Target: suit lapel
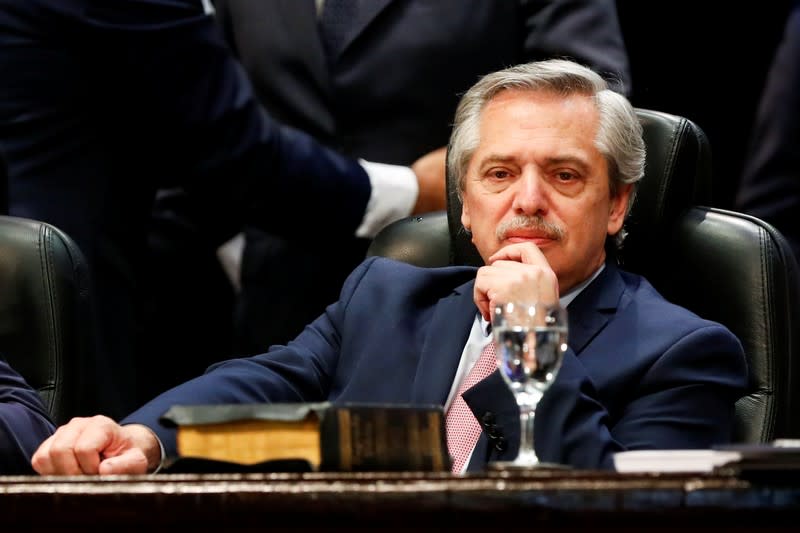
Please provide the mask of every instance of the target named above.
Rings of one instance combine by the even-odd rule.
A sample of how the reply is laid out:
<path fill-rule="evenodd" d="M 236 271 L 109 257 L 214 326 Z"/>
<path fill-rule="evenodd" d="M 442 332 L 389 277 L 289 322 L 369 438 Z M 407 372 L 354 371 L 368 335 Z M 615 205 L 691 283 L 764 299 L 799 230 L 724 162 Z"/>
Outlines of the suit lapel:
<path fill-rule="evenodd" d="M 455 289 L 452 294 L 438 301 L 426 334 L 412 390 L 412 401 L 419 403 L 444 404 L 453 382 L 454 376 L 472 324 L 477 312 L 473 299 L 474 279 Z"/>
<path fill-rule="evenodd" d="M 611 261 L 607 261 L 605 268 L 595 280 L 580 293 L 568 307 L 568 321 L 569 325 L 568 338 L 568 344 L 578 356 L 585 347 L 606 325 L 611 317 L 616 313 L 625 285 L 616 266 Z"/>

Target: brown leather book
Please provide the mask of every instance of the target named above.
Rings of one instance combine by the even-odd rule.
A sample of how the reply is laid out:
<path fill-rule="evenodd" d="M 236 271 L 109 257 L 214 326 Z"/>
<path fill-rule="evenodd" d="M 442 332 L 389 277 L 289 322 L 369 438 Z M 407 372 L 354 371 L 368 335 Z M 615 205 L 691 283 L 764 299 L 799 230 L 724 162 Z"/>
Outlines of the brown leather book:
<path fill-rule="evenodd" d="M 442 407 L 437 405 L 346 403 L 326 403 L 317 403 L 190 405 L 175 405 L 162 416 L 162 423 L 176 427 L 178 456 L 172 459 L 167 471 L 283 471 L 287 470 L 314 471 L 450 471 L 450 460 L 447 450 Z"/>

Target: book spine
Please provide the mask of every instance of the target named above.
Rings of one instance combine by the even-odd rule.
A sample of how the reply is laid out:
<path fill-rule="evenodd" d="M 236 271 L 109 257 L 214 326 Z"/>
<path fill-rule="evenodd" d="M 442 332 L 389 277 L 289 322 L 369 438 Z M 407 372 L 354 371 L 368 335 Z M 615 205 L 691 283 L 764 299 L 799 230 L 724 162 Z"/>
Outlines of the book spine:
<path fill-rule="evenodd" d="M 421 408 L 412 408 L 332 406 L 324 412 L 320 426 L 321 456 L 320 470 L 337 471 L 449 471 L 450 464 L 443 427 L 443 418 L 440 410 Z"/>

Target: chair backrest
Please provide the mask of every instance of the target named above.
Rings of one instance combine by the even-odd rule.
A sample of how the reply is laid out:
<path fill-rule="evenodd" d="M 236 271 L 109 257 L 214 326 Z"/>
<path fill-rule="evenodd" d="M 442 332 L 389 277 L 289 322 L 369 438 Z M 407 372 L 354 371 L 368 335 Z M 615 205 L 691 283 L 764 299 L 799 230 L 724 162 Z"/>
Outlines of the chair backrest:
<path fill-rule="evenodd" d="M 725 324 L 741 341 L 748 359 L 750 384 L 748 393 L 737 402 L 734 438 L 736 442 L 767 442 L 776 438 L 795 438 L 800 436 L 800 419 L 797 415 L 800 398 L 799 350 L 800 318 L 800 269 L 788 243 L 778 230 L 760 219 L 740 213 L 707 207 L 693 207 L 681 215 L 671 229 L 672 234 L 660 258 L 671 272 L 671 277 L 657 287 L 666 298 L 695 312 L 701 316 Z"/>
<path fill-rule="evenodd" d="M 0 216 L 0 349 L 9 363 L 39 392 L 54 421 L 60 425 L 76 414 L 82 385 L 77 370 L 92 353 L 90 296 L 87 266 L 82 254 L 70 237 L 50 224 L 17 217 Z"/>
<path fill-rule="evenodd" d="M 647 149 L 646 170 L 626 225 L 628 236 L 622 249 L 615 254 L 624 269 L 644 275 L 667 298 L 694 311 L 698 314 L 726 325 L 743 343 L 750 367 L 750 390 L 737 404 L 734 440 L 744 442 L 765 442 L 777 437 L 800 436 L 800 416 L 794 423 L 790 414 L 800 395 L 793 390 L 799 385 L 797 345 L 799 300 L 798 268 L 785 240 L 776 230 L 761 220 L 736 213 L 700 207 L 711 203 L 711 150 L 704 132 L 687 118 L 650 110 L 637 109 Z M 448 212 L 404 219 L 388 226 L 374 240 L 367 254 L 387 256 L 422 266 L 443 266 L 449 264 L 482 265 L 481 260 L 460 223 L 461 202 L 448 175 Z"/>

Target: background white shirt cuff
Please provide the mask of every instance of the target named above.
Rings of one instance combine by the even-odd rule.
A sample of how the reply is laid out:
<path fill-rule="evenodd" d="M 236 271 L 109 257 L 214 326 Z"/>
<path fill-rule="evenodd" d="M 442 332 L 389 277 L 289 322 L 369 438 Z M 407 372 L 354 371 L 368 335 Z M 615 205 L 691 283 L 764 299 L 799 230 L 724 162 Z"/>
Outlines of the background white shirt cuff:
<path fill-rule="evenodd" d="M 368 174 L 372 188 L 366 211 L 361 224 L 356 231 L 356 237 L 372 238 L 382 229 L 390 223 L 410 215 L 416 203 L 419 192 L 419 188 L 416 176 L 410 167 L 371 162 L 363 160 L 358 161 Z"/>

